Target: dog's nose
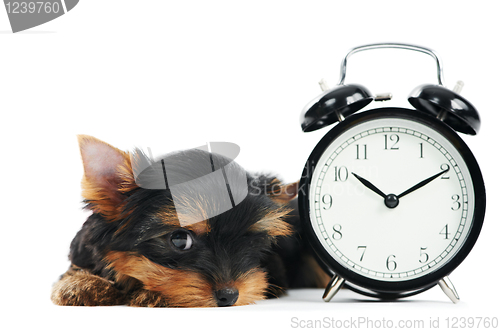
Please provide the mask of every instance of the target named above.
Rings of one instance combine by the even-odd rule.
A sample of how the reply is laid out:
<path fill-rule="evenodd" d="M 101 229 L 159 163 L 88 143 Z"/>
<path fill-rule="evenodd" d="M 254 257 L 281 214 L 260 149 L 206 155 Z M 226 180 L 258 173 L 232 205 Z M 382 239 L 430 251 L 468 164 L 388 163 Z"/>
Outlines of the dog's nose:
<path fill-rule="evenodd" d="M 218 306 L 221 307 L 226 306 L 230 306 L 235 304 L 238 298 L 239 294 L 238 289 L 234 288 L 227 287 L 216 291 L 215 293 L 217 301 Z"/>

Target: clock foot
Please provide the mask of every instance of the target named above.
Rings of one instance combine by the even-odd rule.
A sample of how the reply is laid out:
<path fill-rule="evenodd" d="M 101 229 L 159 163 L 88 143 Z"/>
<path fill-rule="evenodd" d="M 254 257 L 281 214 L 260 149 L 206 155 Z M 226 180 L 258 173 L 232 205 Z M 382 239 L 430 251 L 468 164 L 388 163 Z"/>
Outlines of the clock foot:
<path fill-rule="evenodd" d="M 329 302 L 336 294 L 340 289 L 346 280 L 335 274 L 327 286 L 323 295 L 323 299 L 325 302 Z"/>
<path fill-rule="evenodd" d="M 450 299 L 454 304 L 458 303 L 460 299 L 456 290 L 448 277 L 446 276 L 438 282 L 439 285 L 443 291 Z"/>

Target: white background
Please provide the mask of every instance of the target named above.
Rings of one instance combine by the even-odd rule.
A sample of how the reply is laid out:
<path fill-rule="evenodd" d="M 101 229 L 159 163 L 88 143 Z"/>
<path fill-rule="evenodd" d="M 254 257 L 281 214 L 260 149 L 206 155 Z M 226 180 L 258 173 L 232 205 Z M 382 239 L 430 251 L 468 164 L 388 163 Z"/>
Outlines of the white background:
<path fill-rule="evenodd" d="M 499 24 L 495 1 L 223 1 L 166 1 L 83 0 L 70 12 L 52 22 L 12 35 L 5 10 L 0 8 L 1 220 L 1 324 L 16 330 L 47 328 L 51 330 L 155 330 L 219 328 L 235 330 L 288 330 L 309 320 L 366 318 L 376 325 L 388 320 L 422 320 L 429 329 L 430 320 L 439 319 L 439 328 L 446 328 L 446 317 L 499 317 L 497 305 L 498 225 L 498 130 Z M 300 131 L 298 118 L 303 106 L 320 93 L 318 80 L 326 77 L 331 87 L 337 83 L 340 61 L 350 48 L 363 44 L 388 41 L 419 44 L 436 50 L 443 59 L 446 84 L 450 89 L 458 79 L 466 82 L 462 95 L 474 104 L 480 113 L 483 125 L 478 136 L 463 136 L 482 168 L 489 200 L 483 231 L 473 251 L 451 277 L 463 301 L 454 306 L 438 288 L 402 301 L 384 303 L 343 290 L 330 304 L 322 303 L 320 290 L 293 291 L 286 297 L 240 308 L 205 309 L 77 308 L 54 306 L 49 300 L 51 284 L 67 269 L 69 243 L 86 218 L 79 190 L 82 169 L 75 134 L 90 134 L 125 150 L 150 146 L 156 154 L 201 145 L 208 141 L 232 141 L 243 149 L 236 160 L 248 170 L 277 172 L 286 182 L 296 181 L 311 150 L 328 129 L 306 134 Z M 387 51 L 378 50 L 355 54 L 348 65 L 346 83 L 362 83 L 374 93 L 393 92 L 394 100 L 382 106 L 410 106 L 405 98 L 420 83 L 437 83 L 435 65 L 429 55 L 399 50 Z"/>

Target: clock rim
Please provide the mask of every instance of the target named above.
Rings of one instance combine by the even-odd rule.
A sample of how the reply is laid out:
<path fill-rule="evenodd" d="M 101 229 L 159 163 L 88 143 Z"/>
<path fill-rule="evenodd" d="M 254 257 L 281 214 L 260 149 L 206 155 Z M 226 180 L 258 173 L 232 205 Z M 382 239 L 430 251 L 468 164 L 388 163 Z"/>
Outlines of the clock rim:
<path fill-rule="evenodd" d="M 343 278 L 349 283 L 375 292 L 375 294 L 360 291 L 355 287 L 347 287 L 353 290 L 364 294 L 379 297 L 397 297 L 409 292 L 416 294 L 415 290 L 425 290 L 431 288 L 441 279 L 448 275 L 460 265 L 470 252 L 475 244 L 480 233 L 484 220 L 486 205 L 486 198 L 484 182 L 479 166 L 473 154 L 466 144 L 452 128 L 438 119 L 421 112 L 411 109 L 392 107 L 383 107 L 362 112 L 350 116 L 331 129 L 317 144 L 308 158 L 300 180 L 298 200 L 300 219 L 304 229 L 307 241 L 315 254 L 318 262 L 326 272 L 331 275 L 336 274 Z M 441 267 L 431 273 L 409 280 L 396 282 L 375 280 L 357 273 L 345 267 L 339 263 L 327 252 L 314 232 L 309 213 L 309 187 L 313 172 L 309 168 L 314 167 L 328 146 L 344 132 L 357 125 L 369 121 L 384 118 L 398 118 L 415 121 L 419 123 L 430 127 L 445 137 L 457 150 L 463 159 L 469 171 L 474 189 L 475 203 L 471 228 L 462 246 L 452 258 Z"/>

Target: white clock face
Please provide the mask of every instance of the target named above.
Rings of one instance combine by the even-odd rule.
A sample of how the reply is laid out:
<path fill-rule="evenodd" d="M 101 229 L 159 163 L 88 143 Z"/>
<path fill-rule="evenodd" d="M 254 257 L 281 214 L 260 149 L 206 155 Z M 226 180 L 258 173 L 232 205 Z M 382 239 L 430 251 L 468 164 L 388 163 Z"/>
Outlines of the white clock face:
<path fill-rule="evenodd" d="M 407 119 L 389 118 L 368 121 L 352 127 L 335 139 L 326 149 L 318 161 L 310 182 L 309 197 L 309 213 L 313 230 L 324 249 L 342 266 L 365 277 L 381 281 L 394 282 L 415 279 L 431 273 L 450 261 L 463 244 L 471 228 L 475 201 L 471 176 L 464 160 L 454 146 L 438 132 L 429 127 Z"/>

